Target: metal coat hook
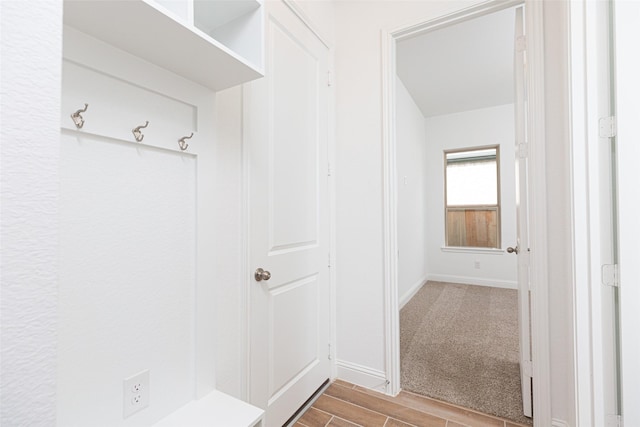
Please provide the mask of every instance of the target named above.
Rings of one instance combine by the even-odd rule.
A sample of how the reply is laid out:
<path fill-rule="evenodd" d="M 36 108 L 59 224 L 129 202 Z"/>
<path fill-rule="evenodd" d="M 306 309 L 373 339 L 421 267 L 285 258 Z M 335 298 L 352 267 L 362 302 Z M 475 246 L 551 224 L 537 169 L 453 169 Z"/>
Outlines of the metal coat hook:
<path fill-rule="evenodd" d="M 84 119 L 81 114 L 82 113 L 87 111 L 88 105 L 89 104 L 85 103 L 83 108 L 78 110 L 72 114 L 71 113 L 71 117 L 75 125 L 78 129 L 82 128 L 84 124 Z"/>
<path fill-rule="evenodd" d="M 183 137 L 178 140 L 179 148 L 183 151 L 185 151 L 188 147 L 189 146 L 186 142 L 185 140 L 188 139 L 192 138 L 194 134 L 191 132 L 190 136 L 186 137 L 188 136 Z"/>
<path fill-rule="evenodd" d="M 149 121 L 146 121 L 144 125 L 141 125 L 131 130 L 137 142 L 141 142 L 143 140 L 144 136 L 141 131 L 141 129 L 145 128 L 149 125 Z"/>

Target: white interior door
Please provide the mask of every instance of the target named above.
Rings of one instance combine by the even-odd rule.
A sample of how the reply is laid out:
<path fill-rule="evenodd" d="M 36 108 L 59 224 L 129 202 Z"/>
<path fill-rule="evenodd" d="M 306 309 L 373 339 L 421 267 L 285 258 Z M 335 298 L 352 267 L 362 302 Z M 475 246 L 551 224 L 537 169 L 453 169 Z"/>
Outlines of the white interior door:
<path fill-rule="evenodd" d="M 515 118 L 516 140 L 516 198 L 517 220 L 517 244 L 515 251 L 518 258 L 518 314 L 520 346 L 520 368 L 523 403 L 523 412 L 525 416 L 532 417 L 533 412 L 532 399 L 532 375 L 530 329 L 529 242 L 528 217 L 528 153 L 526 137 L 526 72 L 524 31 L 523 22 L 523 7 L 516 9 L 514 74 L 515 80 Z"/>
<path fill-rule="evenodd" d="M 249 386 L 251 403 L 266 409 L 266 426 L 281 426 L 330 376 L 328 353 L 330 316 L 329 303 L 329 244 L 327 163 L 328 49 L 283 2 L 267 2 L 266 37 L 266 77 L 245 86 L 245 138 L 248 147 L 249 177 L 249 266 L 252 272 L 260 267 L 271 274 L 253 279 L 250 288 L 250 363 Z"/>

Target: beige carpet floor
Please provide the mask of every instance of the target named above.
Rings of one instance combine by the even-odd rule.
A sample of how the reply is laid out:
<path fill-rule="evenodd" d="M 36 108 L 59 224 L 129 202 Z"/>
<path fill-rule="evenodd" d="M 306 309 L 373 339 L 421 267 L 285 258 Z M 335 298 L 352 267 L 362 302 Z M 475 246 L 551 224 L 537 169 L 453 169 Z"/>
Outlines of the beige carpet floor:
<path fill-rule="evenodd" d="M 531 424 L 532 420 L 522 415 L 522 402 L 519 369 L 519 347 L 517 317 L 517 290 L 428 281 L 403 308 L 400 314 L 401 344 L 401 387 L 406 390 L 526 424 Z"/>

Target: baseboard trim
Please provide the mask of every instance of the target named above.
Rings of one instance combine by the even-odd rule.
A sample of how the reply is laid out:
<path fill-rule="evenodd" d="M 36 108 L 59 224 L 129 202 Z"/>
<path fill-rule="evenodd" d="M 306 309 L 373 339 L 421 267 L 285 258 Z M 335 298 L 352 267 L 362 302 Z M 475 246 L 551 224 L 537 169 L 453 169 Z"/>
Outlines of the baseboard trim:
<path fill-rule="evenodd" d="M 429 274 L 426 280 L 454 283 L 492 287 L 510 289 L 517 289 L 517 281 L 511 281 L 495 279 L 484 279 L 467 276 L 439 275 L 441 274 Z"/>
<path fill-rule="evenodd" d="M 566 421 L 557 419 L 552 419 L 551 422 L 551 427 L 569 427 L 569 425 Z"/>
<path fill-rule="evenodd" d="M 427 275 L 412 285 L 408 291 L 399 299 L 399 309 L 402 309 L 406 303 L 410 301 L 413 297 L 421 288 L 427 280 Z"/>
<path fill-rule="evenodd" d="M 336 360 L 337 374 L 337 378 L 366 388 L 386 393 L 388 382 L 385 374 L 383 371 L 377 370 L 361 365 L 345 361 Z"/>

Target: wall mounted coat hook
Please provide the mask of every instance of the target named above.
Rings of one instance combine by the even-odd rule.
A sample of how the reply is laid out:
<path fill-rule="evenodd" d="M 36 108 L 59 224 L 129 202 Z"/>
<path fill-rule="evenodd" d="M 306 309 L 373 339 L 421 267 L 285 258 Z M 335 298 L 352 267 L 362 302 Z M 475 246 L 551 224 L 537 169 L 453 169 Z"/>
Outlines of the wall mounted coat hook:
<path fill-rule="evenodd" d="M 141 125 L 131 130 L 137 142 L 141 142 L 143 140 L 144 136 L 141 131 L 141 129 L 145 128 L 149 125 L 149 121 L 146 121 L 144 125 Z"/>
<path fill-rule="evenodd" d="M 82 113 L 87 111 L 88 105 L 89 104 L 85 103 L 83 108 L 78 110 L 72 114 L 71 113 L 71 117 L 75 125 L 78 129 L 82 128 L 84 124 L 84 119 L 81 114 Z"/>
<path fill-rule="evenodd" d="M 186 137 L 188 136 L 183 137 L 178 140 L 179 148 L 183 151 L 185 151 L 188 147 L 189 146 L 186 142 L 185 140 L 193 137 L 193 132 L 191 132 L 190 136 Z"/>

